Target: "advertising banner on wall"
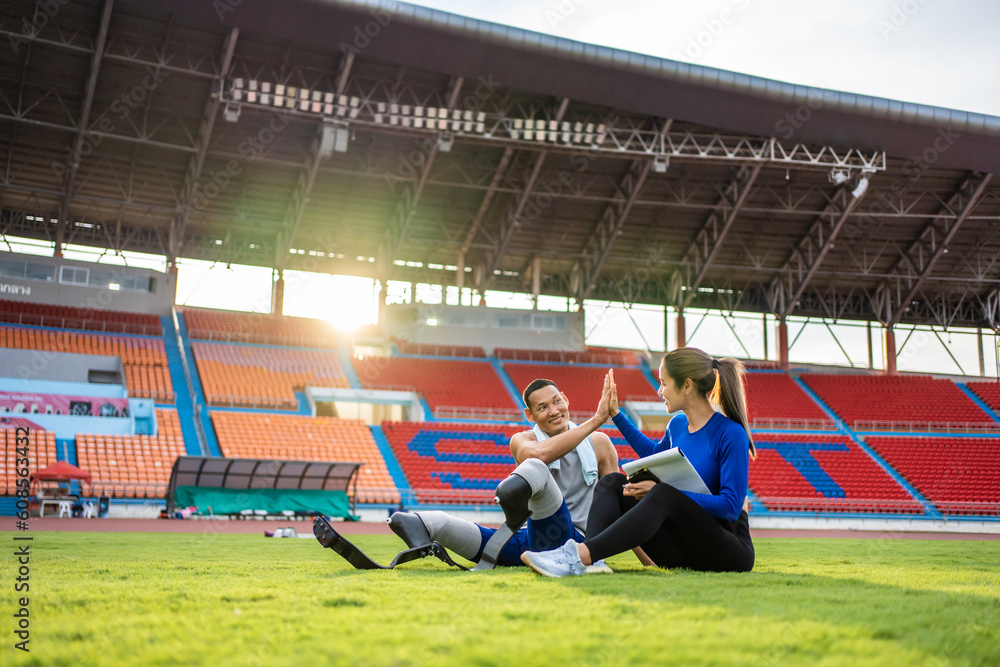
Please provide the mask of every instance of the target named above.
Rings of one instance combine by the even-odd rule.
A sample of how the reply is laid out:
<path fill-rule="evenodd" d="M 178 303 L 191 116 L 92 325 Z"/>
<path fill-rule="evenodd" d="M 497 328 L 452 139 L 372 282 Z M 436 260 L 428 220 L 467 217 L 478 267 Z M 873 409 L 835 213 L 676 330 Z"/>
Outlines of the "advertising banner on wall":
<path fill-rule="evenodd" d="M 120 397 L 92 397 L 68 395 L 18 392 L 0 392 L 0 413 L 32 413 L 79 416 L 128 417 L 128 399 Z"/>

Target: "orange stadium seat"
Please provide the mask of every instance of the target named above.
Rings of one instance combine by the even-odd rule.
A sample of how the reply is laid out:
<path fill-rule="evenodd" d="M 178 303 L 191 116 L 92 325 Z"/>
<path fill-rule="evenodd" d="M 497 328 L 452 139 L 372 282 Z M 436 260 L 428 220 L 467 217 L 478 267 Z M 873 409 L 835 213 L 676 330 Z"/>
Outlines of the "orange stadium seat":
<path fill-rule="evenodd" d="M 337 355 L 333 353 L 319 350 L 298 350 L 214 343 L 193 343 L 192 348 L 208 405 L 285 409 L 294 409 L 298 406 L 294 391 L 301 391 L 307 386 L 345 388 L 350 386 Z"/>
<path fill-rule="evenodd" d="M 370 431 L 362 421 L 324 417 L 226 412 L 212 412 L 212 420 L 222 454 L 227 457 L 334 462 L 338 461 L 363 463 L 358 473 L 356 502 L 399 504 L 400 496 Z"/>
<path fill-rule="evenodd" d="M 54 433 L 31 428 L 28 433 L 28 466 L 29 476 L 57 462 L 56 442 Z M 14 428 L 1 428 L 0 433 L 0 439 L 4 446 L 4 453 L 0 461 L 0 495 L 12 496 L 16 494 L 17 481 L 19 477 L 17 473 L 18 445 Z"/>
<path fill-rule="evenodd" d="M 130 436 L 95 434 L 77 434 L 76 441 L 78 466 L 92 474 L 94 494 L 120 498 L 165 499 L 171 471 L 176 458 L 186 453 L 177 411 L 173 409 L 163 409 L 157 408 L 158 432 L 156 436 L 135 435 Z"/>
<path fill-rule="evenodd" d="M 276 317 L 268 314 L 235 312 L 193 308 L 182 309 L 189 336 L 193 339 L 200 339 L 248 343 L 311 347 L 335 348 L 339 346 L 336 332 L 327 321 L 286 316 Z"/>
<path fill-rule="evenodd" d="M 174 403 L 174 394 L 163 339 L 142 338 L 27 329 L 6 327 L 0 327 L 0 347 L 121 357 L 125 369 L 126 385 L 130 395 L 137 398 L 150 398 L 162 403 Z"/>

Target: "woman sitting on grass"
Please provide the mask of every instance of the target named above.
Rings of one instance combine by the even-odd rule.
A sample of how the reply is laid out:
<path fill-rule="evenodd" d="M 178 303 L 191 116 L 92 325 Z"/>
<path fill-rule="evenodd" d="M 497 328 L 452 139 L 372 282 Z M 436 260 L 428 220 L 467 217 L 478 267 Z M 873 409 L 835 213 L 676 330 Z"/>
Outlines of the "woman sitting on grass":
<path fill-rule="evenodd" d="M 754 550 L 749 531 L 746 507 L 749 459 L 757 456 L 748 427 L 742 363 L 732 358 L 715 359 L 695 348 L 680 348 L 665 355 L 659 368 L 660 386 L 657 392 L 670 412 L 684 412 L 671 420 L 662 439 L 656 443 L 637 430 L 618 408 L 617 393 L 612 371 L 607 375 L 601 404 L 636 453 L 643 457 L 678 446 L 712 493 L 704 494 L 682 491 L 668 484 L 651 481 L 629 482 L 622 473 L 612 473 L 599 479 L 589 516 L 587 539 L 580 544 L 570 541 L 559 548 L 544 552 L 524 552 L 520 558 L 537 573 L 555 577 L 584 574 L 587 564 L 640 546 L 653 564 L 666 568 L 680 567 L 704 571 L 750 571 L 754 563 Z M 713 405 L 721 405 L 722 412 L 716 412 Z"/>

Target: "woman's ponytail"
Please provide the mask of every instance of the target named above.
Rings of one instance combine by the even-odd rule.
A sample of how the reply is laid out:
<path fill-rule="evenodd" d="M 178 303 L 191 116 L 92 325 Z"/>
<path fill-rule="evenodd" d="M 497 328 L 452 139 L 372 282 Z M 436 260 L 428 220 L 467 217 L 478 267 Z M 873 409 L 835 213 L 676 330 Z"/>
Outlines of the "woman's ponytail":
<path fill-rule="evenodd" d="M 727 357 L 717 359 L 696 348 L 678 348 L 665 355 L 664 362 L 667 372 L 677 387 L 683 386 L 686 379 L 691 379 L 699 392 L 706 395 L 711 404 L 721 406 L 723 412 L 727 417 L 743 426 L 747 434 L 751 458 L 756 458 L 756 451 L 750 432 L 744 382 L 745 371 L 742 362 L 735 358 Z"/>

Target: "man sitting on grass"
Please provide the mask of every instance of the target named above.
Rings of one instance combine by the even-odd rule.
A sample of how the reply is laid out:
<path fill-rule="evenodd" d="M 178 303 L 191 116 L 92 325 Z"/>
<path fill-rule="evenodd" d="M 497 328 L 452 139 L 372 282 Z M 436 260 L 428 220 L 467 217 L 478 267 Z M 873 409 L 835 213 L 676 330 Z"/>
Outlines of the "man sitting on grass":
<path fill-rule="evenodd" d="M 607 409 L 600 411 L 581 425 L 570 422 L 568 399 L 551 380 L 535 379 L 522 392 L 525 417 L 535 425 L 531 430 L 514 434 L 509 447 L 518 467 L 497 487 L 496 498 L 505 514 L 505 523 L 498 529 L 491 529 L 440 511 L 395 512 L 388 520 L 390 527 L 412 549 L 436 542 L 486 569 L 494 565 L 521 566 L 520 554 L 528 550 L 545 550 L 560 546 L 570 539 L 583 541 L 596 482 L 600 477 L 618 470 L 617 453 L 608 436 L 597 431 L 609 418 Z M 591 566 L 591 571 L 610 572 L 602 561 Z"/>

